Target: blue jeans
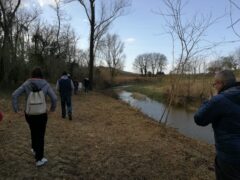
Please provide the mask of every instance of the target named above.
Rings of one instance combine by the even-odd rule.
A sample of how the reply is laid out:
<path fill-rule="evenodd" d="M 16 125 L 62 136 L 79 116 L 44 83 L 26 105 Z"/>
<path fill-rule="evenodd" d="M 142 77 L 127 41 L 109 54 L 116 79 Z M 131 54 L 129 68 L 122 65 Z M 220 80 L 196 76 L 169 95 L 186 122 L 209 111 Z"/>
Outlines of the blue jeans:
<path fill-rule="evenodd" d="M 72 113 L 72 107 L 71 100 L 71 96 L 61 96 L 61 103 L 62 113 L 62 117 L 65 118 L 66 116 L 66 108 L 67 106 L 67 111 L 68 115 L 71 115 Z"/>

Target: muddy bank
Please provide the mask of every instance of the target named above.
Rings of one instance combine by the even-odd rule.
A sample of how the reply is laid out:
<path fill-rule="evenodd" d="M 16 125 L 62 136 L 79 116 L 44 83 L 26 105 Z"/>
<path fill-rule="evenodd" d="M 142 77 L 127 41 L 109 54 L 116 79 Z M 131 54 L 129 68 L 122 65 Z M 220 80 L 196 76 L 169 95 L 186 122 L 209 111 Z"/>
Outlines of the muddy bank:
<path fill-rule="evenodd" d="M 3 97 L 0 97 L 0 108 L 4 107 L 5 114 L 5 118 L 0 124 L 0 177 L 3 179 L 206 179 L 214 179 L 213 163 L 214 159 L 214 150 L 213 146 L 185 137 L 174 130 L 170 128 L 165 128 L 124 103 L 101 94 L 93 92 L 93 93 L 77 95 L 73 99 L 73 121 L 62 120 L 60 114 L 60 104 L 58 104 L 57 112 L 49 115 L 49 120 L 47 128 L 46 137 L 45 156 L 49 159 L 49 163 L 45 166 L 37 169 L 34 165 L 34 159 L 30 151 L 30 142 L 29 131 L 23 117 L 18 117 L 11 112 L 10 107 L 10 102 L 7 100 L 2 101 Z M 13 120 L 10 125 L 7 120 Z"/>

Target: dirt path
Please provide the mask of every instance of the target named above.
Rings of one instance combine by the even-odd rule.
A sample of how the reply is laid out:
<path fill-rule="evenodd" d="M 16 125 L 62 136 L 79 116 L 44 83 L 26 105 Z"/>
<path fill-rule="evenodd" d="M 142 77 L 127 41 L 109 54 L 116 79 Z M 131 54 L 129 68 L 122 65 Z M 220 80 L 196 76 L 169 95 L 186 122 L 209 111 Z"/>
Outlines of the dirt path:
<path fill-rule="evenodd" d="M 23 117 L 16 119 L 16 117 L 11 111 L 9 105 L 9 101 L 1 101 L 0 107 L 4 106 L 5 118 L 0 124 L 0 179 L 108 179 L 214 179 L 214 171 L 212 170 L 214 155 L 214 151 L 212 146 L 192 140 L 181 135 L 172 129 L 166 129 L 151 120 L 140 113 L 138 111 L 119 101 L 95 92 L 84 94 L 74 96 L 73 101 L 74 110 L 73 121 L 65 120 L 61 119 L 59 102 L 57 112 L 49 116 L 45 141 L 45 155 L 49 161 L 47 165 L 40 168 L 35 168 L 34 159 L 30 151 L 30 135 L 28 127 Z M 10 119 L 14 122 L 10 125 L 6 121 Z"/>

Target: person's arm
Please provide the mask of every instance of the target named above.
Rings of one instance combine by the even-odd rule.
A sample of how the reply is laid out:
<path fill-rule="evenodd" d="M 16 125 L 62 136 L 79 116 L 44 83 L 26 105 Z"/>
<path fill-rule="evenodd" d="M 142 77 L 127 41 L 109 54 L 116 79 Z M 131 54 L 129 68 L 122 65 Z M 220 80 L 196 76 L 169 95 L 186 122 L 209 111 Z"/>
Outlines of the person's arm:
<path fill-rule="evenodd" d="M 72 91 L 74 88 L 74 84 L 72 80 L 71 81 L 71 85 Z"/>
<path fill-rule="evenodd" d="M 213 97 L 211 100 L 207 101 L 203 104 L 202 105 L 195 114 L 194 117 L 195 123 L 200 126 L 206 126 L 211 123 L 218 119 L 221 112 L 220 103 L 221 102 L 219 102 L 221 98 L 219 94 L 218 96 Z"/>
<path fill-rule="evenodd" d="M 72 80 L 70 80 L 71 82 L 71 91 L 73 94 L 74 90 L 74 85 Z"/>
<path fill-rule="evenodd" d="M 57 80 L 56 87 L 57 92 L 59 89 L 59 80 Z"/>
<path fill-rule="evenodd" d="M 18 102 L 18 97 L 25 92 L 24 85 L 25 84 L 22 85 L 18 88 L 12 93 L 12 104 L 14 112 L 18 112 L 19 111 Z"/>
<path fill-rule="evenodd" d="M 50 110 L 51 112 L 55 111 L 57 104 L 57 97 L 50 85 L 48 83 L 48 87 L 47 94 L 50 98 L 51 100 L 51 105 Z"/>

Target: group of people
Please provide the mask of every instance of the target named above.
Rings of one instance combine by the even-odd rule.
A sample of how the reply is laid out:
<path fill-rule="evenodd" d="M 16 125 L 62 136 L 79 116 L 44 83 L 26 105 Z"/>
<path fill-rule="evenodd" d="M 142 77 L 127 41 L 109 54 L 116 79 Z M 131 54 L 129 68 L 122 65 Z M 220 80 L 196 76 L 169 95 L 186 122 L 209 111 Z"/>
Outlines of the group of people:
<path fill-rule="evenodd" d="M 57 104 L 57 96 L 52 88 L 48 82 L 43 78 L 43 74 L 41 68 L 37 67 L 32 70 L 31 77 L 27 80 L 19 87 L 13 92 L 12 97 L 12 103 L 14 111 L 19 114 L 24 114 L 27 122 L 29 126 L 31 134 L 31 142 L 32 148 L 31 150 L 35 157 L 36 161 L 36 166 L 41 166 L 47 163 L 48 160 L 44 157 L 44 139 L 47 121 L 48 119 L 48 113 L 54 112 L 56 108 Z M 56 84 L 56 89 L 59 93 L 61 101 L 62 118 L 65 119 L 67 115 L 69 120 L 72 120 L 72 104 L 71 97 L 73 93 L 77 93 L 78 87 L 78 82 L 72 80 L 69 74 L 64 71 L 59 79 Z M 18 99 L 20 95 L 26 93 L 26 108 L 24 112 L 20 111 L 18 104 Z M 51 101 L 51 105 L 49 111 L 46 108 L 45 96 L 49 96 Z M 41 100 L 40 90 L 43 94 L 45 100 Z M 27 104 L 33 101 L 37 101 L 37 103 Z M 34 95 L 30 94 L 35 91 L 38 92 Z M 31 96 L 32 99 L 28 98 Z"/>
<path fill-rule="evenodd" d="M 195 124 L 202 126 L 206 126 L 211 123 L 214 132 L 216 152 L 215 165 L 215 171 L 217 180 L 240 180 L 240 83 L 237 82 L 235 76 L 231 70 L 224 70 L 216 73 L 214 80 L 213 87 L 217 90 L 217 95 L 204 102 L 194 116 Z M 36 68 L 32 71 L 31 78 L 26 81 L 12 93 L 12 100 L 13 108 L 16 113 L 20 113 L 18 105 L 18 98 L 22 93 L 30 94 L 32 90 L 31 84 L 35 84 L 43 92 L 45 96 L 49 96 L 51 100 L 51 105 L 49 110 L 41 114 L 27 114 L 25 110 L 25 118 L 29 126 L 31 132 L 32 148 L 32 152 L 34 153 L 36 161 L 36 166 L 41 166 L 46 164 L 47 160 L 44 156 L 44 137 L 48 118 L 47 114 L 55 111 L 57 103 L 57 97 L 50 85 L 44 78 L 40 68 Z M 72 119 L 72 113 L 71 96 L 74 89 L 74 83 L 65 71 L 57 82 L 56 89 L 59 91 L 61 99 L 62 114 L 62 118 L 66 118 L 67 114 L 70 121 Z M 85 83 L 88 81 L 86 78 Z"/>

